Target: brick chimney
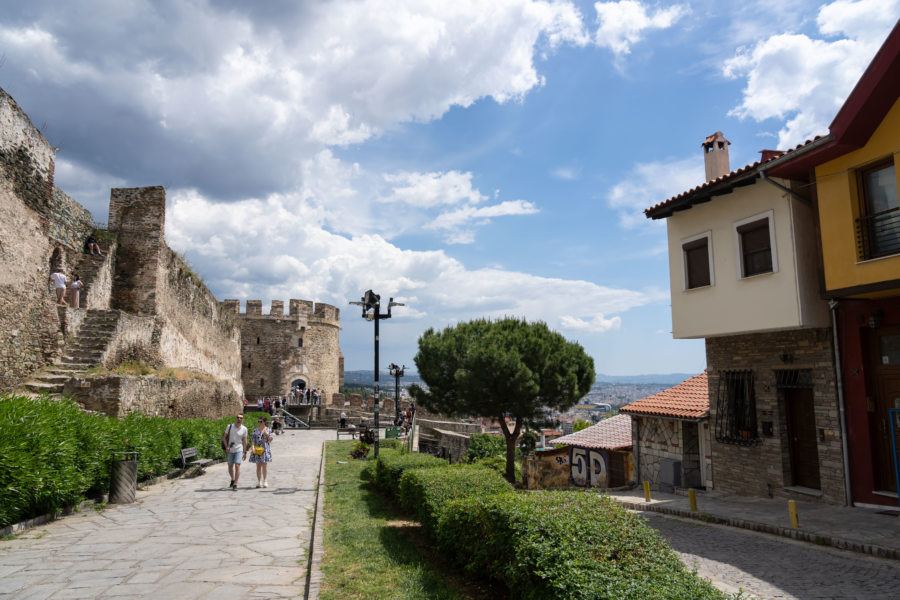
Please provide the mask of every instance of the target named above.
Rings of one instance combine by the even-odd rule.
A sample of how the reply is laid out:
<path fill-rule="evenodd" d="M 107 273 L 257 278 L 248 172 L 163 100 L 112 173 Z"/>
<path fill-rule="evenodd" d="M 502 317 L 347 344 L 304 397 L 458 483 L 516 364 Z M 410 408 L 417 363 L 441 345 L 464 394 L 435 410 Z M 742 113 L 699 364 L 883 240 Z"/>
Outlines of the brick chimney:
<path fill-rule="evenodd" d="M 784 154 L 784 151 L 776 150 L 765 149 L 759 151 L 761 155 L 760 162 L 767 162 Z"/>
<path fill-rule="evenodd" d="M 716 131 L 715 133 L 707 137 L 702 144 L 704 155 L 706 181 L 711 181 L 729 173 L 730 171 L 728 149 L 729 141 L 725 139 L 722 131 Z"/>

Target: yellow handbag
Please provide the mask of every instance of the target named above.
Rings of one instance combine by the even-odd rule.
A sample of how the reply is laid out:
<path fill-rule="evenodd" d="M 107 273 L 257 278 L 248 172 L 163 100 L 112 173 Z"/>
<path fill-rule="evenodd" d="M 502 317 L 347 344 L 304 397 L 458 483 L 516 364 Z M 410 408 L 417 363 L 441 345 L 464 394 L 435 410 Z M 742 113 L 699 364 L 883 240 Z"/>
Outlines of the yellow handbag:
<path fill-rule="evenodd" d="M 265 450 L 264 446 L 256 446 L 254 445 L 252 449 L 252 453 L 256 455 L 263 455 Z"/>

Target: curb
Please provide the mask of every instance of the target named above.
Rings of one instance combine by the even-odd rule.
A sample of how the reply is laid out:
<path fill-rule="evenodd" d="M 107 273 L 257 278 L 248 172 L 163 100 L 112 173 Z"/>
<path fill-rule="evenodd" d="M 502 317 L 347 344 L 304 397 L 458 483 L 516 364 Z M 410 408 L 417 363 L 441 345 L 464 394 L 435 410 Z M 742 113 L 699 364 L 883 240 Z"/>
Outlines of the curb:
<path fill-rule="evenodd" d="M 653 512 L 715 524 L 728 526 L 766 533 L 810 543 L 887 559 L 900 560 L 900 550 L 871 544 L 867 544 L 833 536 L 803 530 L 734 518 L 723 517 L 706 513 L 650 504 L 613 499 L 615 502 L 628 509 L 640 512 L 645 511 Z"/>
<path fill-rule="evenodd" d="M 308 551 L 307 577 L 304 593 L 304 600 L 317 600 L 323 578 L 320 568 L 324 552 L 323 548 L 324 492 L 325 446 L 323 441 L 320 462 L 320 468 L 317 480 L 315 504 L 311 528 L 310 545 Z"/>

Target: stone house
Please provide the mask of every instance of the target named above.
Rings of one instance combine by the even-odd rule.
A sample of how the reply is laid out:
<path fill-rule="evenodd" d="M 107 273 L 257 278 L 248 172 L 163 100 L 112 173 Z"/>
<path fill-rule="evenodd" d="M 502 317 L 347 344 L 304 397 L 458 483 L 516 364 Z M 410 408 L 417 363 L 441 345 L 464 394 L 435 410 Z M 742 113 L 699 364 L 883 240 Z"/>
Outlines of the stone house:
<path fill-rule="evenodd" d="M 617 488 L 634 482 L 634 473 L 632 461 L 631 416 L 617 415 L 577 432 L 556 438 L 551 443 L 558 447 L 551 450 L 539 450 L 526 459 L 523 469 L 527 487 L 534 488 L 563 487 L 565 481 L 565 486 L 607 488 Z"/>
<path fill-rule="evenodd" d="M 891 435 L 900 433 L 900 201 L 897 196 L 900 185 L 896 166 L 900 159 L 900 28 L 897 24 L 829 126 L 828 134 L 805 144 L 767 165 L 770 175 L 802 181 L 809 187 L 814 219 L 821 234 L 820 256 L 824 296 L 829 302 L 835 329 L 833 338 L 838 358 L 837 406 L 844 417 L 846 479 L 843 483 L 854 506 L 898 506 L 898 445 Z M 826 427 L 826 440 L 834 437 Z"/>
<path fill-rule="evenodd" d="M 620 413 L 631 416 L 633 452 L 636 465 L 636 481 L 649 482 L 653 489 L 672 493 L 677 488 L 712 488 L 711 440 L 708 379 L 705 372 L 666 390 L 620 407 Z"/>
<path fill-rule="evenodd" d="M 718 131 L 702 143 L 708 181 L 645 210 L 647 218 L 667 220 L 673 335 L 676 339 L 705 338 L 711 427 L 711 453 L 715 487 L 723 492 L 763 497 L 818 498 L 837 504 L 845 503 L 841 429 L 836 398 L 831 325 L 828 307 L 818 288 L 816 220 L 807 189 L 794 180 L 768 176 L 767 167 L 783 152 L 765 150 L 760 161 L 729 172 L 728 140 Z"/>

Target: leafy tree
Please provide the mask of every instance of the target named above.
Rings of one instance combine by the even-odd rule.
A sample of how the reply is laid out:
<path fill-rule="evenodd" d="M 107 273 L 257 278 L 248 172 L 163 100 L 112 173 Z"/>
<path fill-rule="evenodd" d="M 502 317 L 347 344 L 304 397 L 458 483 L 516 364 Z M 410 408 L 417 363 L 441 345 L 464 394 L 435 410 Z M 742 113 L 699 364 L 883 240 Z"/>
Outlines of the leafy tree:
<path fill-rule="evenodd" d="M 505 454 L 505 445 L 504 440 L 495 435 L 485 434 L 471 434 L 465 460 L 468 464 L 483 458 Z"/>
<path fill-rule="evenodd" d="M 591 426 L 591 423 L 583 419 L 577 419 L 573 424 L 573 432 L 577 432 L 587 428 Z"/>
<path fill-rule="evenodd" d="M 515 480 L 514 470 L 516 442 L 525 424 L 540 424 L 549 410 L 566 411 L 589 391 L 595 376 L 593 361 L 579 344 L 570 342 L 541 322 L 531 323 L 515 318 L 507 318 L 495 321 L 482 319 L 456 325 L 439 332 L 429 328 L 419 339 L 419 350 L 414 359 L 420 377 L 428 387 L 411 386 L 410 392 L 419 404 L 430 411 L 455 416 L 473 416 L 490 417 L 499 421 L 506 443 L 506 478 L 511 482 Z"/>

